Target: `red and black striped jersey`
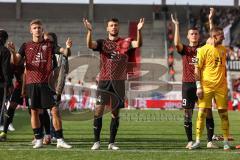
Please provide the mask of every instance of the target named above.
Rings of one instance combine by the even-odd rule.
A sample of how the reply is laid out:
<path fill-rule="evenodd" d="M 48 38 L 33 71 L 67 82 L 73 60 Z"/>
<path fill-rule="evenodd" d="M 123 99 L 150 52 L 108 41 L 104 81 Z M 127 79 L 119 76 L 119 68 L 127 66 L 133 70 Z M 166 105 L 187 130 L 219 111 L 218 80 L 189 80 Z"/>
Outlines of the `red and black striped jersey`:
<path fill-rule="evenodd" d="M 93 50 L 95 51 L 99 51 L 100 53 L 100 69 L 99 80 L 126 80 L 127 76 L 127 75 L 128 55 L 131 48 L 131 38 L 119 38 L 113 41 L 108 39 L 103 39 L 97 40 L 97 48 Z"/>
<path fill-rule="evenodd" d="M 19 52 L 23 59 L 25 56 L 26 68 L 26 84 L 39 83 L 46 83 L 48 82 L 48 78 L 53 68 L 53 59 L 54 53 L 58 53 L 54 51 L 55 48 L 52 43 L 48 40 L 44 40 L 41 42 L 35 42 L 31 41 L 23 44 L 20 49 Z"/>
<path fill-rule="evenodd" d="M 182 75 L 182 82 L 195 82 L 195 78 L 194 71 L 195 66 L 194 65 L 196 62 L 197 48 L 200 46 L 191 46 L 183 45 L 183 50 L 180 52 L 178 53 L 182 55 L 183 74 Z"/>

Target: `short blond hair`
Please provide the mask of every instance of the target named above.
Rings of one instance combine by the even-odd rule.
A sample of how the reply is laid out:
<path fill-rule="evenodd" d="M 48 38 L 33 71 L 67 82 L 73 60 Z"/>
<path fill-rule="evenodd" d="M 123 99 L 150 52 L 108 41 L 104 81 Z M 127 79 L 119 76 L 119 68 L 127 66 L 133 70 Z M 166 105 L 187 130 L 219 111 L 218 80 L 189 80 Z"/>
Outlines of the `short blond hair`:
<path fill-rule="evenodd" d="M 31 25 L 35 24 L 42 25 L 42 23 L 40 19 L 35 19 L 31 21 L 29 25 L 31 28 Z"/>
<path fill-rule="evenodd" d="M 213 36 L 213 33 L 219 32 L 223 32 L 223 28 L 216 26 L 217 27 L 213 27 L 210 31 L 210 36 Z"/>

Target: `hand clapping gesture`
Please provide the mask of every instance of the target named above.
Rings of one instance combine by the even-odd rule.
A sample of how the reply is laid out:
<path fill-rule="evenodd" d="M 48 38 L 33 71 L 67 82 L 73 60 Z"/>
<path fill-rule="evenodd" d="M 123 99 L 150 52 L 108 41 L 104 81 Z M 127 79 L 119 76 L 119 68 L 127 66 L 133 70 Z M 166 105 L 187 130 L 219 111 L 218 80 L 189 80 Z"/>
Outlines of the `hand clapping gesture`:
<path fill-rule="evenodd" d="M 88 31 L 92 31 L 92 26 L 90 22 L 85 18 L 83 18 L 83 22 L 85 27 Z"/>

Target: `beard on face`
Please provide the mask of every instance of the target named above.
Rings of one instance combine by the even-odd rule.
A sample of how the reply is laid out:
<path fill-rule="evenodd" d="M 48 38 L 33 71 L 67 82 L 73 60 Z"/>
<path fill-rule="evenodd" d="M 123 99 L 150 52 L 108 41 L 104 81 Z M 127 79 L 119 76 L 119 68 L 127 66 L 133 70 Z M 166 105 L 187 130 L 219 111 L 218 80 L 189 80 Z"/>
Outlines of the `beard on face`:
<path fill-rule="evenodd" d="M 109 35 L 115 37 L 117 37 L 119 33 L 119 30 L 115 30 L 113 31 L 108 31 Z"/>
<path fill-rule="evenodd" d="M 215 42 L 217 46 L 218 45 L 221 45 L 223 41 L 224 40 L 219 40 Z"/>
<path fill-rule="evenodd" d="M 111 36 L 116 37 L 118 36 L 118 32 L 114 34 L 109 33 Z"/>

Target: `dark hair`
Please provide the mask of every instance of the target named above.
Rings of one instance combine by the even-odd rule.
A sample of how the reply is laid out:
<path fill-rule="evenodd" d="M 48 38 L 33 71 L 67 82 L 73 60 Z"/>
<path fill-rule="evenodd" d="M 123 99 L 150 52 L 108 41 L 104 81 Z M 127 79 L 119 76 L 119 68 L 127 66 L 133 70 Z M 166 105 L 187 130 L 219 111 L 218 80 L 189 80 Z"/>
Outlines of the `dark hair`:
<path fill-rule="evenodd" d="M 197 27 L 193 26 L 194 27 L 190 27 L 189 26 L 188 31 L 191 30 L 195 30 L 199 31 L 199 29 Z"/>
<path fill-rule="evenodd" d="M 1 29 L 0 30 L 0 44 L 3 45 L 5 44 L 8 38 L 8 34 L 5 30 Z"/>
<path fill-rule="evenodd" d="M 49 33 L 45 33 L 53 38 L 53 42 L 54 46 L 57 46 L 58 44 L 57 35 L 56 34 L 52 32 L 47 32 Z"/>
<path fill-rule="evenodd" d="M 111 18 L 107 20 L 107 26 L 108 24 L 108 23 L 112 21 L 112 22 L 119 23 L 119 20 L 116 18 Z"/>

